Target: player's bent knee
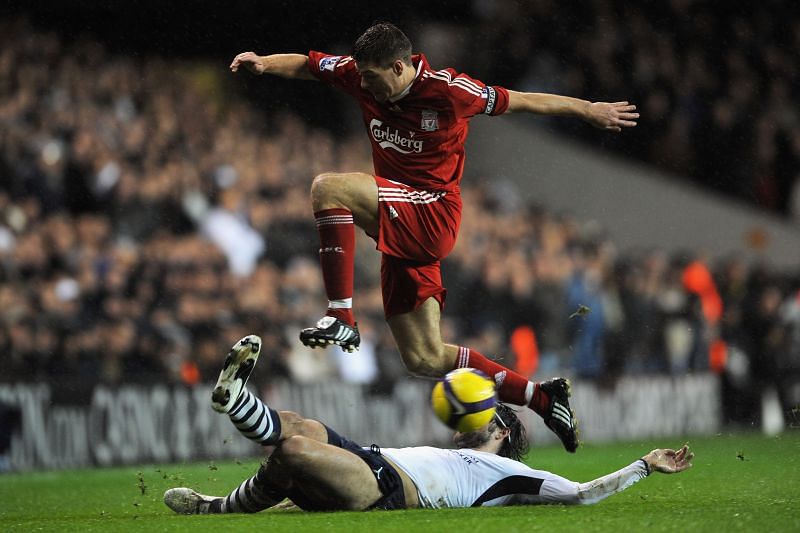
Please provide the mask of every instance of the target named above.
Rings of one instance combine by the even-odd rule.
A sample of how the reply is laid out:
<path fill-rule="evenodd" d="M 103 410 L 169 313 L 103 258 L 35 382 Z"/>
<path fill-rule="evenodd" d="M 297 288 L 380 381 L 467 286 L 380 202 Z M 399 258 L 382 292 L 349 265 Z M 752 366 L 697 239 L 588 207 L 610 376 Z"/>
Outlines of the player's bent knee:
<path fill-rule="evenodd" d="M 312 206 L 315 211 L 332 208 L 344 208 L 352 211 L 359 208 L 364 209 L 363 204 L 370 203 L 376 190 L 373 176 L 365 173 L 338 173 L 330 172 L 317 175 L 312 182 L 311 193 Z"/>
<path fill-rule="evenodd" d="M 330 200 L 336 197 L 337 192 L 341 190 L 341 185 L 345 175 L 338 173 L 324 173 L 315 177 L 311 186 L 311 193 L 312 201 L 319 202 Z"/>
<path fill-rule="evenodd" d="M 282 441 L 276 449 L 274 453 L 278 455 L 281 463 L 289 466 L 297 464 L 301 464 L 305 462 L 306 458 L 311 452 L 311 448 L 314 441 L 306 437 L 299 435 L 293 435 Z"/>
<path fill-rule="evenodd" d="M 312 419 L 308 419 L 293 411 L 285 411 L 279 411 L 282 434 L 293 436 L 302 436 L 310 438 L 320 442 L 327 440 L 327 430 L 323 424 L 318 421 Z"/>
<path fill-rule="evenodd" d="M 302 429 L 305 419 L 297 413 L 292 411 L 279 411 L 280 422 L 282 431 L 287 432 L 292 435 L 299 434 L 303 436 Z"/>

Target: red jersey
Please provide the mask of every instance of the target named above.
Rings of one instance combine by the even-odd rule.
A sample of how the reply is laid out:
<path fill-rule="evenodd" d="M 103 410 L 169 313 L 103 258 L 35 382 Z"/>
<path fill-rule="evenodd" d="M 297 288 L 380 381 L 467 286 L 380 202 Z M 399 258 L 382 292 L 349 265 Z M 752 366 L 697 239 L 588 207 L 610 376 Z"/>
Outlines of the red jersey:
<path fill-rule="evenodd" d="M 351 56 L 333 56 L 312 50 L 309 54 L 308 67 L 311 73 L 323 82 L 336 87 L 356 98 L 361 108 L 363 119 L 371 141 L 375 174 L 419 189 L 452 192 L 458 191 L 465 160 L 465 144 L 469 119 L 477 114 L 500 115 L 508 109 L 508 90 L 498 86 L 489 86 L 453 69 L 433 70 L 422 53 L 411 57 L 417 72 L 413 82 L 403 95 L 394 101 L 378 102 L 370 92 L 361 88 L 361 77 Z"/>

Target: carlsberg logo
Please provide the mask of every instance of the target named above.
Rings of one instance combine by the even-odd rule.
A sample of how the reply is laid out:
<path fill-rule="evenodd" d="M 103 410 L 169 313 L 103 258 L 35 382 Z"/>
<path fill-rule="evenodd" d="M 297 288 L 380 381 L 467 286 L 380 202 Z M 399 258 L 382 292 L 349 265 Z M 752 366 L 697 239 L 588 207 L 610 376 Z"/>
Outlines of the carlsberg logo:
<path fill-rule="evenodd" d="M 381 148 L 390 148 L 404 154 L 415 153 L 421 153 L 423 144 L 423 140 L 413 140 L 413 132 L 410 137 L 402 137 L 399 130 L 390 128 L 388 125 L 384 127 L 382 121 L 374 118 L 370 123 L 370 132 L 374 140 L 378 143 Z"/>

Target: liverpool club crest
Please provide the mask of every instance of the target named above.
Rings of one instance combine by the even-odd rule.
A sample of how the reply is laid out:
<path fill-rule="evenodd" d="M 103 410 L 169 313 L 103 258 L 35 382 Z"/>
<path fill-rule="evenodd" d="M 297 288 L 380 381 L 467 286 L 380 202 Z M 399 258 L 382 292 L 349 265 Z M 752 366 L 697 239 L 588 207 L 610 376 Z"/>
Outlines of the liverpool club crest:
<path fill-rule="evenodd" d="M 438 112 L 433 110 L 423 110 L 421 117 L 421 129 L 425 131 L 434 131 L 438 130 Z"/>

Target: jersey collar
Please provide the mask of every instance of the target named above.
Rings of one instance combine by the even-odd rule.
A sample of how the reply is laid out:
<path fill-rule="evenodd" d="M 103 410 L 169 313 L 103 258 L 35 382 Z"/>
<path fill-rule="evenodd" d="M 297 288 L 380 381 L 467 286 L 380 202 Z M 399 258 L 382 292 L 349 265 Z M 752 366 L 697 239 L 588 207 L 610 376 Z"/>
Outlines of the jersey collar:
<path fill-rule="evenodd" d="M 388 99 L 391 103 L 395 103 L 403 98 L 408 95 L 414 85 L 419 78 L 421 73 L 424 69 L 424 65 L 426 65 L 427 61 L 423 54 L 420 54 L 412 56 L 412 64 L 416 61 L 417 63 L 415 76 L 411 83 L 399 94 L 396 96 Z"/>

